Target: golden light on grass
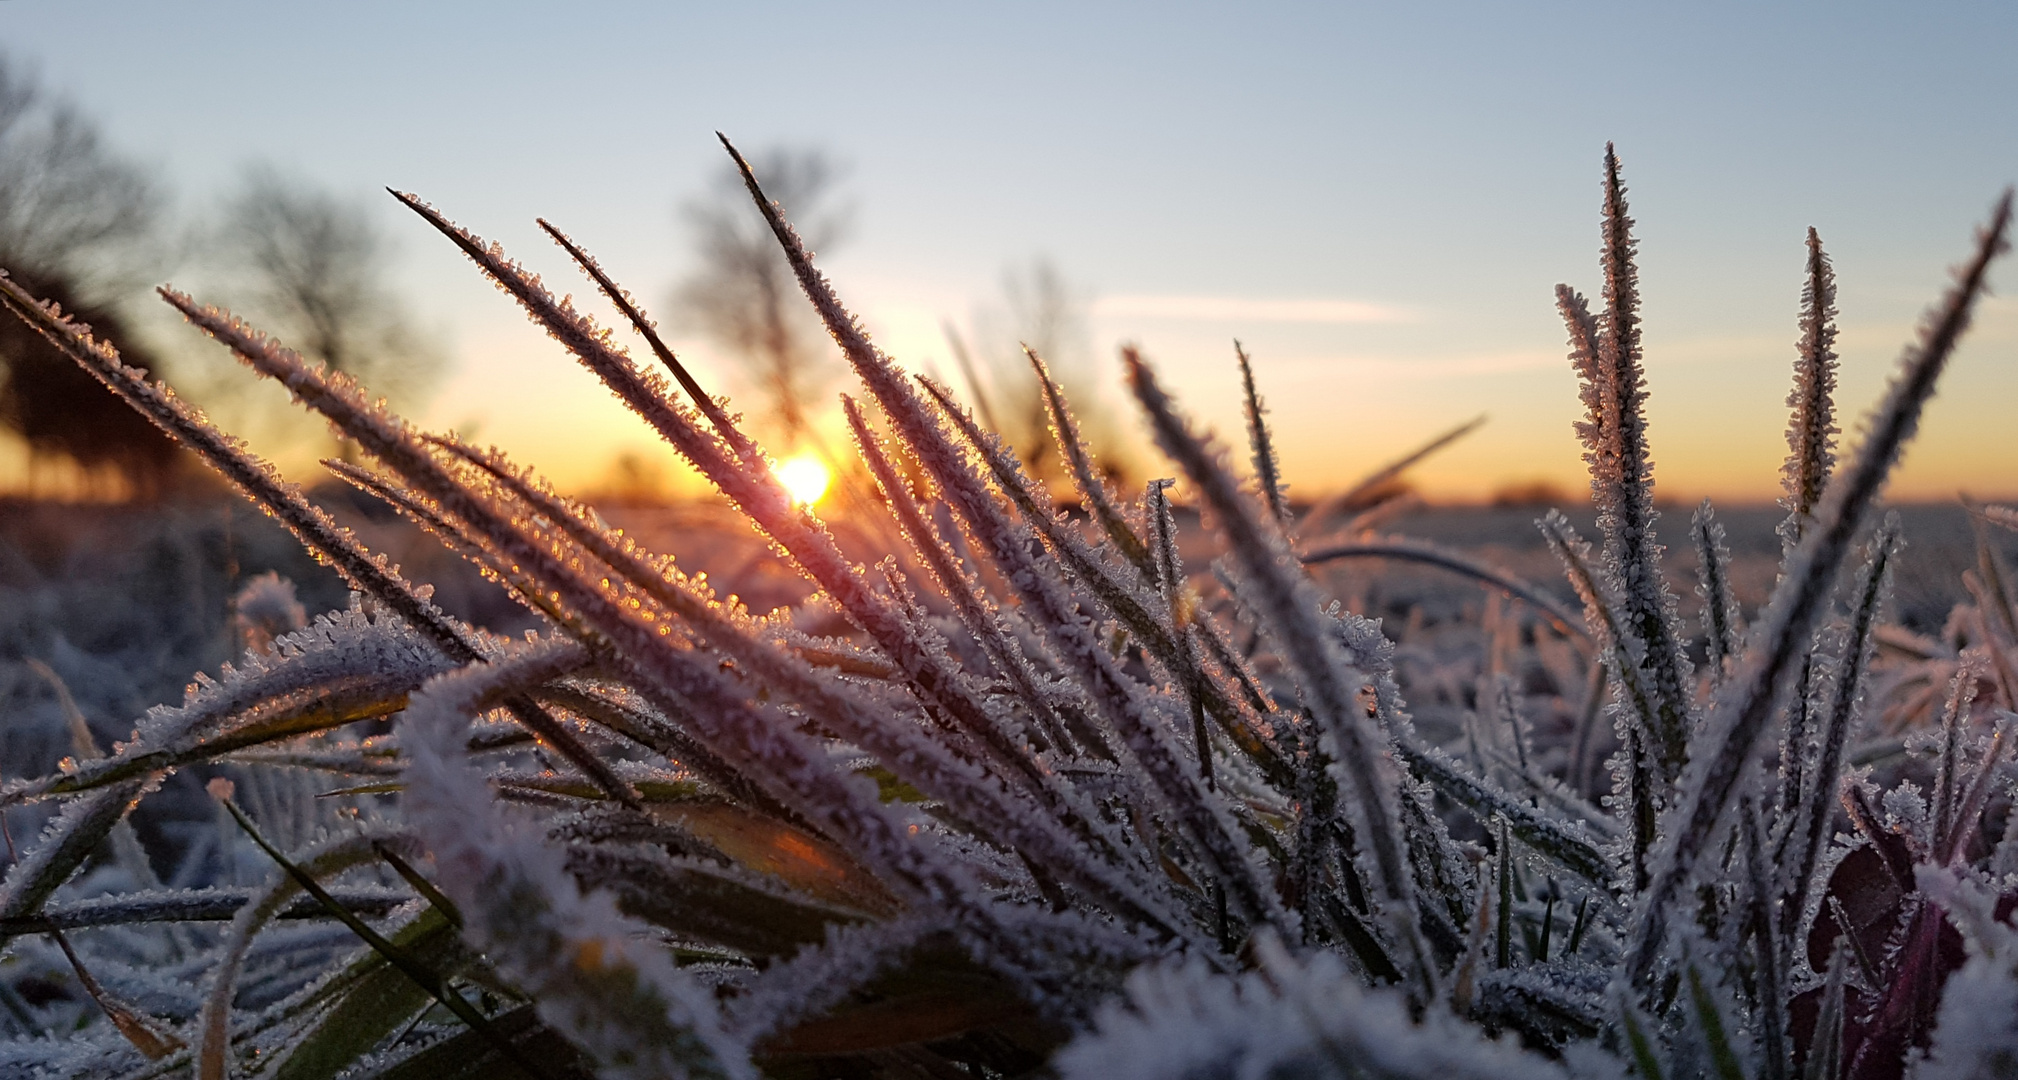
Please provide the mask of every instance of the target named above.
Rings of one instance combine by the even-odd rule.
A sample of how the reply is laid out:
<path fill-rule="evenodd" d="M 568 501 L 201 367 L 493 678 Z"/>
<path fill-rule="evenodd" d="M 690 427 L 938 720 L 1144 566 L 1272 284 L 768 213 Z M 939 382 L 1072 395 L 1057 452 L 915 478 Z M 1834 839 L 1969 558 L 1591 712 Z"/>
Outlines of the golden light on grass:
<path fill-rule="evenodd" d="M 807 506 L 815 505 L 829 487 L 832 475 L 825 464 L 814 456 L 800 455 L 786 460 L 777 467 L 776 476 L 791 495 L 795 503 Z"/>

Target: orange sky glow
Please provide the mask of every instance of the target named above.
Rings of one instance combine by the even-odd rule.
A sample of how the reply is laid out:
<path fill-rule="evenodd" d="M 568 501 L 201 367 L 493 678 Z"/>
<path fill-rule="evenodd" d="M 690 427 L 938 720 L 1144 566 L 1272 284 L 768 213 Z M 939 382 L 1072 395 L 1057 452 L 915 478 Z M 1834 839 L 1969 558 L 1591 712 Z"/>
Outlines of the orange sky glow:
<path fill-rule="evenodd" d="M 1580 497 L 1579 402 L 1552 293 L 1564 281 L 1597 299 L 1600 155 L 1616 140 L 1638 235 L 1650 428 L 1661 497 L 1763 503 L 1776 497 L 1806 231 L 1815 226 L 1834 258 L 1840 292 L 1841 422 L 1847 444 L 1998 192 L 2018 178 L 2018 143 L 2005 134 L 2018 99 L 2018 6 L 1997 3 L 1668 6 L 1553 0 L 1549 5 L 915 5 L 592 5 L 558 19 L 549 5 L 251 5 L 239 0 L 0 4 L 3 46 L 164 185 L 179 225 L 199 224 L 248 166 L 268 162 L 368 208 L 398 251 L 393 283 L 453 363 L 414 419 L 493 443 L 577 493 L 612 488 L 621 458 L 672 497 L 696 493 L 698 481 L 439 238 L 384 195 L 385 185 L 416 192 L 568 291 L 590 292 L 532 223 L 544 215 L 584 244 L 656 317 L 708 386 L 746 408 L 761 435 L 765 407 L 720 351 L 680 321 L 671 294 L 696 267 L 696 236 L 681 210 L 723 165 L 718 129 L 747 149 L 819 148 L 838 162 L 849 225 L 819 258 L 841 294 L 898 362 L 965 390 L 942 328 L 981 344 L 1007 269 L 1048 260 L 1085 303 L 1084 331 L 1050 365 L 1133 447 L 1137 475 L 1164 475 L 1120 386 L 1117 348 L 1137 343 L 1195 419 L 1242 444 L 1233 338 L 1252 355 L 1294 497 L 1319 498 L 1438 433 L 1483 413 L 1487 424 L 1410 476 L 1429 500 L 1477 502 L 1511 486 L 1546 484 Z M 1890 488 L 1898 500 L 2018 497 L 2018 303 L 1990 296 Z M 255 406 L 214 392 L 238 374 L 183 327 L 150 323 L 175 382 L 295 475 L 312 479 L 318 439 L 294 436 L 277 395 Z M 214 56 L 287 56 L 287 76 L 258 81 Z M 1589 58 L 1635 42 L 1630 76 L 1598 84 Z M 0 441 L 0 492 L 24 489 L 21 448 Z M 440 60 L 445 39 L 484 57 L 494 81 Z M 203 267 L 188 259 L 161 272 L 205 298 Z M 2010 291 L 2018 259 L 1990 275 Z M 831 407 L 827 443 L 847 445 Z"/>
<path fill-rule="evenodd" d="M 1586 478 L 1572 426 L 1580 407 L 1564 350 L 1548 345 L 1445 356 L 1271 355 L 1263 344 L 1280 314 L 1341 308 L 1335 301 L 1198 301 L 1209 318 L 1169 317 L 1177 302 L 1133 297 L 1114 314 L 1100 305 L 1097 328 L 1116 333 L 1126 324 L 1199 422 L 1217 431 L 1246 469 L 1244 431 L 1230 341 L 1210 339 L 1250 318 L 1260 332 L 1245 332 L 1292 495 L 1310 500 L 1336 490 L 1444 430 L 1482 413 L 1488 420 L 1479 430 L 1417 467 L 1409 477 L 1428 500 L 1481 502 L 1508 488 L 1542 483 L 1579 497 Z M 415 419 L 495 443 L 571 491 L 608 490 L 621 454 L 650 463 L 669 498 L 703 494 L 703 482 L 556 347 L 527 325 L 506 319 L 463 345 L 456 372 Z M 1710 496 L 1731 504 L 1778 498 L 1793 332 L 1779 337 L 1648 340 L 1649 415 L 1660 495 L 1678 501 Z M 2018 495 L 2018 427 L 2005 418 L 2018 393 L 2018 302 L 1987 300 L 1890 489 L 1895 500 L 1943 500 L 1964 492 L 1988 499 Z M 1913 325 L 1845 322 L 1839 344 L 1842 360 L 1838 407 L 1845 445 L 1855 443 L 1857 417 L 1878 398 Z M 928 307 L 870 299 L 862 306 L 879 342 L 912 370 L 938 374 L 964 393 Z M 1111 355 L 1075 374 L 1095 409 L 1120 421 L 1138 474 L 1162 474 L 1115 377 L 1120 365 Z M 220 423 L 238 427 L 297 478 L 314 479 L 313 449 L 288 433 L 312 427 L 312 420 L 264 414 L 248 425 L 242 406 L 220 410 Z M 733 390 L 735 379 L 702 342 L 682 349 L 707 385 Z M 27 479 L 19 446 L 0 445 L 0 485 L 20 491 Z M 832 410 L 823 423 L 832 445 L 847 445 Z"/>

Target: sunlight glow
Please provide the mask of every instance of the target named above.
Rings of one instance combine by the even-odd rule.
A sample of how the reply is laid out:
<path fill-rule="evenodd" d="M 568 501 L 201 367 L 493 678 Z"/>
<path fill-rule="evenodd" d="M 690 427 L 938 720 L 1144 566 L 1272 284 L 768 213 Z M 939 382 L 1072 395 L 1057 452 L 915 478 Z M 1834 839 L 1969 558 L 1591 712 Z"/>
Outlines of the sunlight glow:
<path fill-rule="evenodd" d="M 802 455 L 784 461 L 777 467 L 776 476 L 791 495 L 796 504 L 811 506 L 816 503 L 828 488 L 831 478 L 829 470 L 826 465 L 815 457 Z"/>

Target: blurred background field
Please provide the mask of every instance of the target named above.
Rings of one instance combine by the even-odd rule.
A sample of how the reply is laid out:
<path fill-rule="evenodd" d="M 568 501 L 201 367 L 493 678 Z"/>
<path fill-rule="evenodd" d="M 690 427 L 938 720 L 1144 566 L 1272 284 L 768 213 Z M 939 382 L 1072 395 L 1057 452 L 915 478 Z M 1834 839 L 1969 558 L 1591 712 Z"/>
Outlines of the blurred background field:
<path fill-rule="evenodd" d="M 291 582 L 309 615 L 347 605 L 347 592 L 334 573 L 317 565 L 273 521 L 235 499 L 192 497 L 149 503 L 0 502 L 0 775 L 44 775 L 76 751 L 69 711 L 73 705 L 102 749 L 126 738 L 147 707 L 178 702 L 192 671 L 214 673 L 240 649 L 231 598 L 252 578 L 272 572 Z M 1491 665 L 1492 637 L 1514 600 L 1448 571 L 1384 559 L 1334 561 L 1316 569 L 1321 585 L 1350 609 L 1379 619 L 1398 645 L 1399 669 L 1412 710 L 1431 732 L 1455 731 Z M 759 613 L 802 604 L 809 588 L 730 507 L 707 501 L 647 504 L 606 499 L 601 511 L 611 523 Z M 431 584 L 442 608 L 480 628 L 515 637 L 540 621 L 428 535 L 367 496 L 325 486 L 318 499 L 416 581 Z M 1574 609 L 1577 602 L 1534 524 L 1544 505 L 1425 505 L 1403 493 L 1410 508 L 1393 510 L 1382 531 L 1433 541 L 1532 583 Z M 1960 573 L 1978 561 L 1968 513 L 1958 504 L 1899 505 L 1908 545 L 1897 566 L 1892 613 L 1904 629 L 1936 639 L 1963 596 Z M 178 772 L 134 820 L 165 873 L 215 835 L 215 810 L 201 789 L 215 768 Z M 1720 508 L 1728 534 L 1733 585 L 1747 617 L 1766 599 L 1780 556 L 1779 507 Z M 1701 663 L 1700 605 L 1687 529 L 1690 507 L 1666 506 L 1660 529 L 1671 554 L 1665 565 Z M 1179 513 L 1185 559 L 1202 594 L 1226 604 L 1208 568 L 1217 554 L 1193 510 Z M 888 527 L 836 517 L 833 525 L 847 550 L 870 562 L 887 550 Z M 1576 701 L 1582 689 L 1538 668 L 1526 674 L 1534 700 Z M 16 837 L 35 836 L 42 811 L 26 806 L 8 814 Z M 1562 508 L 1587 536 L 1595 530 L 1588 506 L 1569 503 Z M 1998 529 L 1993 536 L 2008 556 L 2018 556 L 2018 537 Z M 306 778 L 308 788 L 336 786 L 334 780 Z"/>

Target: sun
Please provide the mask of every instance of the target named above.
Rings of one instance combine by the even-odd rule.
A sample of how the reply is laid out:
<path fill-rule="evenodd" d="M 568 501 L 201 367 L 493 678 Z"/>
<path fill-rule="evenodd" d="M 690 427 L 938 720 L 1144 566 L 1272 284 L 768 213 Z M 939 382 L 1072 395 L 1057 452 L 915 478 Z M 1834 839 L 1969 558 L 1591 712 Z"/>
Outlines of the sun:
<path fill-rule="evenodd" d="M 811 506 L 817 502 L 829 487 L 831 475 L 827 466 L 815 457 L 802 455 L 783 461 L 776 469 L 776 476 L 790 494 L 795 504 Z"/>

